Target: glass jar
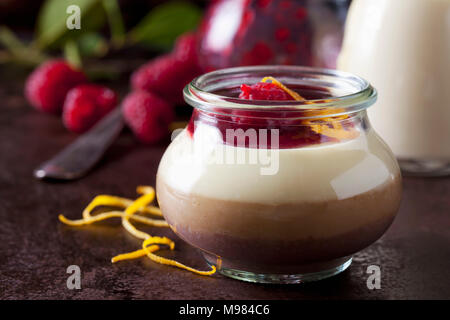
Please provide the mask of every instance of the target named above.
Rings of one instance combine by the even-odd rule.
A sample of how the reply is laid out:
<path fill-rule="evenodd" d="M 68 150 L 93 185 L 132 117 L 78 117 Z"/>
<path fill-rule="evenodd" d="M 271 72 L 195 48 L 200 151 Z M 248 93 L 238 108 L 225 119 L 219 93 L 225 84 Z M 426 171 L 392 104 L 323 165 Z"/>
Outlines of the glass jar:
<path fill-rule="evenodd" d="M 157 175 L 157 196 L 163 215 L 176 234 L 189 243 L 202 250 L 207 261 L 225 275 L 247 281 L 270 283 L 297 283 L 325 278 L 343 271 L 350 265 L 352 255 L 377 240 L 391 224 L 398 209 L 401 195 L 401 178 L 396 160 L 388 147 L 373 130 L 367 118 L 366 109 L 376 100 L 376 91 L 364 80 L 350 74 L 331 70 L 289 66 L 259 66 L 226 69 L 208 73 L 193 80 L 184 90 L 185 100 L 195 108 L 190 123 L 172 142 L 162 158 Z M 237 98 L 241 83 L 252 84 L 258 82 L 266 75 L 273 76 L 302 95 L 306 101 L 256 101 Z"/>
<path fill-rule="evenodd" d="M 274 64 L 316 66 L 331 68 L 335 68 L 336 59 L 340 49 L 344 23 L 349 2 L 348 0 L 219 0 L 212 3 L 207 11 L 200 29 L 200 60 L 205 70 L 209 71 L 229 67 L 252 65 L 263 65 Z"/>
<path fill-rule="evenodd" d="M 450 174 L 450 6 L 450 0 L 408 0 L 392 1 L 388 0 L 370 1 L 354 0 L 349 11 L 343 47 L 338 64 L 339 69 L 355 73 L 365 78 L 375 86 L 379 92 L 379 98 L 375 107 L 368 112 L 375 128 L 388 143 L 399 160 L 402 170 L 409 175 L 438 176 Z"/>

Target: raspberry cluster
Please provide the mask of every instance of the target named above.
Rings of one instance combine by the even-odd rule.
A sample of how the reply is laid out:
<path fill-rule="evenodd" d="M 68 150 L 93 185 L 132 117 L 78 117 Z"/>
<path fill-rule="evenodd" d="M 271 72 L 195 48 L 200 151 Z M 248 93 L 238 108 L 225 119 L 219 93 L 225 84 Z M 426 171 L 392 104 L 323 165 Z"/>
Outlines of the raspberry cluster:
<path fill-rule="evenodd" d="M 78 70 L 65 61 L 60 59 L 47 61 L 33 71 L 26 81 L 25 88 L 25 95 L 32 106 L 41 111 L 54 114 L 62 114 L 63 122 L 67 129 L 74 132 L 81 133 L 87 131 L 109 112 L 117 106 L 117 96 L 115 92 L 106 87 L 88 83 L 86 75 L 80 70 Z"/>
<path fill-rule="evenodd" d="M 123 113 L 125 121 L 135 134 L 138 139 L 145 143 L 153 143 L 160 139 L 167 130 L 168 126 L 174 117 L 173 105 L 179 104 L 183 102 L 183 89 L 190 81 L 201 73 L 198 61 L 197 46 L 197 35 L 194 33 L 187 33 L 180 36 L 176 41 L 172 52 L 156 58 L 143 65 L 132 74 L 131 79 L 131 87 L 135 91 L 128 95 L 123 104 Z"/>
<path fill-rule="evenodd" d="M 182 103 L 182 91 L 185 85 L 201 73 L 198 61 L 197 48 L 197 37 L 195 33 L 187 33 L 177 38 L 173 51 L 165 55 L 155 58 L 142 66 L 131 75 L 131 82 L 132 92 L 126 96 L 122 104 L 122 112 L 126 123 L 140 141 L 146 143 L 153 143 L 157 142 L 167 135 L 169 125 L 175 118 L 174 105 Z M 62 59 L 56 59 L 45 62 L 30 74 L 25 85 L 25 95 L 31 105 L 41 111 L 54 114 L 61 114 L 65 127 L 71 131 L 78 133 L 82 133 L 90 129 L 102 118 L 117 106 L 118 102 L 117 94 L 112 90 L 106 87 L 90 83 L 82 70 L 78 70 Z"/>
<path fill-rule="evenodd" d="M 142 66 L 132 74 L 131 81 L 132 89 L 139 90 L 149 91 L 157 94 L 171 103 L 178 104 L 183 101 L 182 91 L 185 85 L 202 72 L 198 64 L 197 49 L 197 36 L 193 33 L 188 33 L 179 37 L 176 42 L 172 52 L 152 60 Z"/>

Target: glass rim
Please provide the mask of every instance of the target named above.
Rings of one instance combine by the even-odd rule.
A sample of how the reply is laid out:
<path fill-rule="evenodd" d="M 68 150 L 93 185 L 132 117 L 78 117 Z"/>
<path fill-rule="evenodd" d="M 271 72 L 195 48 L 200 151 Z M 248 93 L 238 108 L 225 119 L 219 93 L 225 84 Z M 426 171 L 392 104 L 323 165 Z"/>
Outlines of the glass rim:
<path fill-rule="evenodd" d="M 335 116 L 358 112 L 366 109 L 377 100 L 377 92 L 369 82 L 358 76 L 344 71 L 320 68 L 300 66 L 269 65 L 267 66 L 250 66 L 221 69 L 207 73 L 193 79 L 183 90 L 184 98 L 187 103 L 197 109 L 211 113 L 228 115 L 217 110 L 238 110 L 265 111 L 269 112 L 280 111 L 285 112 L 288 118 L 291 111 L 294 118 L 315 118 Z M 288 86 L 294 82 L 310 83 L 317 87 L 320 83 L 324 87 L 336 85 L 346 85 L 351 89 L 349 93 L 333 96 L 329 98 L 298 101 L 285 101 L 249 100 L 226 96 L 211 92 L 211 88 L 217 88 L 222 84 L 228 84 L 239 79 L 240 83 L 252 84 L 258 81 L 249 81 L 251 77 L 258 79 L 255 75 L 259 75 L 259 81 L 265 76 L 273 76 Z M 298 116 L 299 111 L 308 111 L 306 116 Z"/>

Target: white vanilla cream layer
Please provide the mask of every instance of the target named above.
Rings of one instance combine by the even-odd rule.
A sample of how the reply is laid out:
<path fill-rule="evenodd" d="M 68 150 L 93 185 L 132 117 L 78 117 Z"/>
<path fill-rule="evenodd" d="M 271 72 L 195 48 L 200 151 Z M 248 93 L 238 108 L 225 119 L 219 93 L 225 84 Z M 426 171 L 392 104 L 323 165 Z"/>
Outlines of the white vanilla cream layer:
<path fill-rule="evenodd" d="M 349 198 L 374 189 L 392 181 L 399 176 L 399 169 L 389 149 L 381 139 L 370 129 L 366 135 L 362 134 L 357 138 L 347 142 L 290 149 L 272 150 L 261 150 L 262 155 L 269 156 L 263 158 L 259 156 L 257 162 L 249 163 L 250 152 L 259 152 L 255 149 L 226 146 L 215 135 L 213 127 L 198 125 L 193 140 L 184 129 L 168 148 L 161 161 L 158 172 L 158 179 L 162 179 L 168 186 L 179 192 L 224 200 L 241 201 L 253 203 L 262 203 L 277 204 L 322 201 Z M 226 156 L 235 155 L 239 152 L 246 157 L 244 163 L 225 163 Z"/>
<path fill-rule="evenodd" d="M 379 92 L 377 103 L 369 109 L 369 117 L 374 128 L 389 145 L 397 156 L 401 158 L 450 160 L 450 0 L 380 0 L 374 1 L 354 0 L 349 11 L 342 50 L 338 60 L 338 68 L 358 75 L 370 81 Z"/>

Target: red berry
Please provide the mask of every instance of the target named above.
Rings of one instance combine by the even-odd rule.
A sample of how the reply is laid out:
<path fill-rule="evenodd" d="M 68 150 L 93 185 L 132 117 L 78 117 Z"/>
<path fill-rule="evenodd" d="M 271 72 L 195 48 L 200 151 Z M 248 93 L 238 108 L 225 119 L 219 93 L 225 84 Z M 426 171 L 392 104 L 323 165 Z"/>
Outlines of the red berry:
<path fill-rule="evenodd" d="M 143 91 L 136 91 L 131 93 L 124 99 L 122 109 L 123 114 L 125 121 L 140 141 L 146 143 L 153 143 L 157 142 L 167 135 L 169 131 L 168 127 L 174 118 L 173 106 L 155 94 Z"/>
<path fill-rule="evenodd" d="M 276 85 L 272 83 L 266 83 L 260 82 L 253 85 L 242 84 L 240 88 L 241 92 L 239 98 L 243 99 L 254 100 L 294 100 L 289 94 Z"/>
<path fill-rule="evenodd" d="M 131 78 L 132 87 L 136 90 L 142 90 L 156 93 L 161 97 L 174 104 L 179 104 L 183 102 L 183 89 L 192 79 L 201 74 L 198 58 L 197 45 L 197 37 L 195 33 L 187 33 L 180 36 L 176 41 L 173 52 L 152 60 L 147 63 L 134 72 Z"/>
<path fill-rule="evenodd" d="M 198 39 L 196 34 L 192 32 L 188 32 L 178 37 L 175 43 L 173 54 L 176 60 L 183 63 L 187 64 L 191 66 L 194 72 L 199 70 L 198 51 L 197 43 Z"/>
<path fill-rule="evenodd" d="M 81 133 L 88 130 L 107 114 L 117 106 L 117 96 L 115 92 L 109 88 L 97 85 L 87 84 L 85 85 L 80 85 L 72 89 L 68 92 L 64 103 L 63 112 L 63 122 L 68 129 L 74 132 Z"/>
<path fill-rule="evenodd" d="M 177 104 L 183 102 L 183 96 L 182 92 L 185 85 L 189 83 L 192 79 L 198 75 L 198 71 L 194 69 L 188 64 L 178 60 L 174 56 L 169 54 L 157 58 L 142 66 L 136 71 L 132 75 L 131 81 L 133 89 L 138 90 L 142 90 L 156 93 L 161 97 L 172 103 Z"/>
<path fill-rule="evenodd" d="M 75 69 L 63 60 L 50 60 L 34 70 L 28 78 L 25 85 L 25 95 L 32 106 L 39 110 L 51 113 L 58 113 L 61 111 L 66 94 L 72 88 L 87 81 L 86 77 L 84 73 Z"/>

